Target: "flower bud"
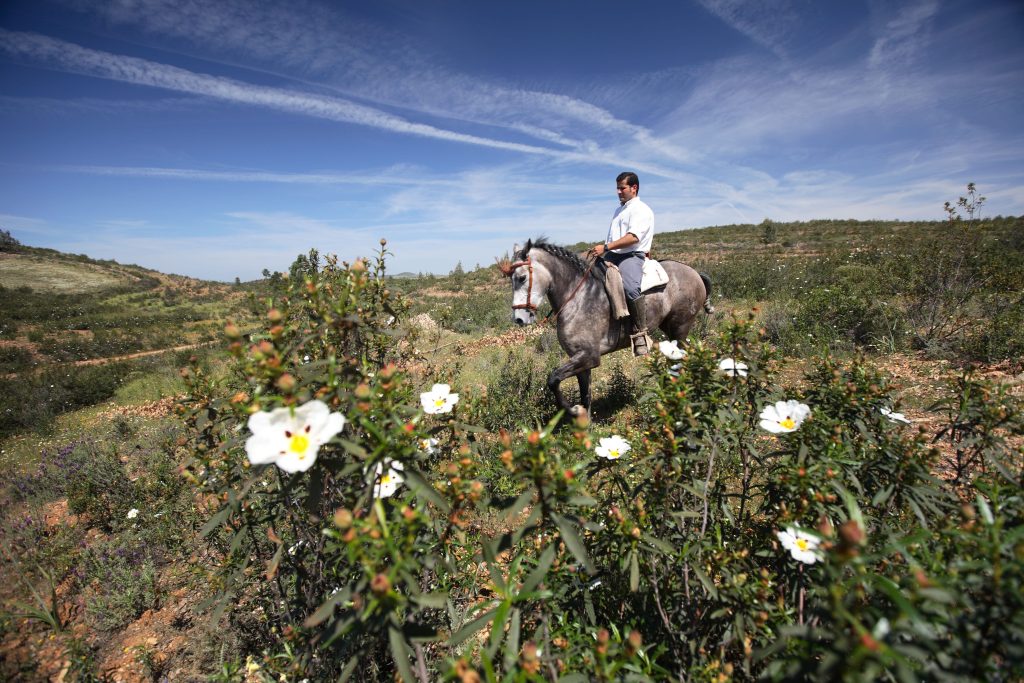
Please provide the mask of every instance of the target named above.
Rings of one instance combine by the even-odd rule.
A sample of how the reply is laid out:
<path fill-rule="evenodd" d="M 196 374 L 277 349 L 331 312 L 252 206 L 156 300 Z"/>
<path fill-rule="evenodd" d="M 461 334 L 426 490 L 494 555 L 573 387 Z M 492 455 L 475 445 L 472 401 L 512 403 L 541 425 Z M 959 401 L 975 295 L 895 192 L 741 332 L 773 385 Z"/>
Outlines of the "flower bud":
<path fill-rule="evenodd" d="M 283 319 L 283 315 L 277 308 L 271 309 L 267 312 L 267 318 L 269 322 L 274 323 L 279 323 Z"/>
<path fill-rule="evenodd" d="M 866 538 L 863 530 L 855 520 L 849 520 L 839 527 L 839 536 L 842 543 L 848 546 L 859 546 L 865 544 Z"/>
<path fill-rule="evenodd" d="M 371 591 L 378 597 L 380 597 L 388 593 L 391 589 L 392 585 L 390 580 L 386 574 L 382 573 L 378 573 L 372 580 L 370 586 Z"/>
<path fill-rule="evenodd" d="M 630 633 L 627 639 L 627 651 L 629 654 L 633 654 L 639 650 L 642 644 L 642 636 L 638 630 L 634 629 Z"/>
<path fill-rule="evenodd" d="M 333 520 L 334 524 L 342 531 L 348 530 L 351 526 L 354 518 L 352 512 L 346 508 L 340 508 L 334 513 Z"/>
<path fill-rule="evenodd" d="M 276 382 L 277 387 L 282 391 L 286 393 L 292 392 L 295 388 L 297 383 L 295 377 L 289 373 L 285 373 L 278 378 Z"/>
<path fill-rule="evenodd" d="M 233 323 L 229 323 L 224 327 L 224 332 L 227 337 L 231 339 L 236 339 L 240 337 L 241 333 L 238 327 Z"/>

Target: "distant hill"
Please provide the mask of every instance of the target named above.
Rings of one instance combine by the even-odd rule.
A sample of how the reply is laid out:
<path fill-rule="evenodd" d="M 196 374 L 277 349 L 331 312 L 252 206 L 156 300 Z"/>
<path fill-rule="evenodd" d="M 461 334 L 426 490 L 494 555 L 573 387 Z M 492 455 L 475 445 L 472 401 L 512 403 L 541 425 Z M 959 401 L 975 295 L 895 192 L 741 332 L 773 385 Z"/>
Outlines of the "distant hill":
<path fill-rule="evenodd" d="M 14 250 L 0 251 L 0 286 L 10 289 L 28 288 L 37 293 L 76 294 L 123 288 L 143 290 L 163 285 L 190 286 L 194 287 L 202 285 L 203 281 L 183 276 L 168 275 L 133 264 L 121 264 L 112 260 L 97 260 L 84 255 L 64 253 L 51 249 L 18 245 Z"/>

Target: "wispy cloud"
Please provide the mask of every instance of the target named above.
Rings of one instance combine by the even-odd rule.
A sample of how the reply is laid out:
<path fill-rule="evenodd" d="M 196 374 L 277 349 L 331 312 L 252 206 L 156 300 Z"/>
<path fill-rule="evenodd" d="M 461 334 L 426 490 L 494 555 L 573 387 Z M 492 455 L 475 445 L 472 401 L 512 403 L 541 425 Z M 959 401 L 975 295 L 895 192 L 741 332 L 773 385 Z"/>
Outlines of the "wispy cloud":
<path fill-rule="evenodd" d="M 905 66 L 919 54 L 921 48 L 930 41 L 929 32 L 925 30 L 929 21 L 938 13 L 938 2 L 934 0 L 926 0 L 903 6 L 896 6 L 896 16 L 885 20 L 872 47 L 867 64 L 872 67 L 892 66 L 895 61 Z"/>
<path fill-rule="evenodd" d="M 130 3 L 94 3 L 83 0 L 67 0 L 68 4 L 88 14 L 97 13 L 110 22 L 141 29 L 148 34 L 187 41 L 207 59 L 242 61 L 250 68 L 254 60 L 273 73 L 294 79 L 307 79 L 315 85 L 363 100 L 432 116 L 502 128 L 585 153 L 595 145 L 592 136 L 650 136 L 650 131 L 587 101 L 564 94 L 482 80 L 441 66 L 433 56 L 411 45 L 408 37 L 355 18 L 338 7 L 301 1 L 288 4 L 227 0 L 213 4 L 196 0 L 136 0 Z"/>
<path fill-rule="evenodd" d="M 792 0 L 698 0 L 703 7 L 733 28 L 764 48 L 780 57 L 785 58 L 787 54 L 787 45 L 792 34 L 792 28 L 796 21 L 797 15 Z"/>
<path fill-rule="evenodd" d="M 407 120 L 379 110 L 336 97 L 329 97 L 285 89 L 253 85 L 231 79 L 200 74 L 177 67 L 91 49 L 37 34 L 16 32 L 0 29 L 0 49 L 17 59 L 25 59 L 58 69 L 80 74 L 209 97 L 220 100 L 269 108 L 307 116 L 383 129 L 398 133 L 414 135 L 523 153 L 565 157 L 566 153 L 546 148 L 461 133 Z"/>
<path fill-rule="evenodd" d="M 202 181 L 252 183 L 301 184 L 336 186 L 350 185 L 391 186 L 413 185 L 420 186 L 456 185 L 458 181 L 417 177 L 413 168 L 396 169 L 395 173 L 287 173 L 263 171 L 249 171 L 237 170 L 225 171 L 184 168 L 77 165 L 53 166 L 56 171 L 104 176 L 113 176 Z"/>

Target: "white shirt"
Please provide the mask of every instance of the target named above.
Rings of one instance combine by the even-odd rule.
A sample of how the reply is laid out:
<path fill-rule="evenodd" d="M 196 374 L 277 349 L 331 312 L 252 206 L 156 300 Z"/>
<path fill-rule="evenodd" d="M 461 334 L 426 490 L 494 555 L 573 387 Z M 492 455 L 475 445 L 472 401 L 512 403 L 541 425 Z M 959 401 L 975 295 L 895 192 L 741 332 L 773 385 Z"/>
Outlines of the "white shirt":
<path fill-rule="evenodd" d="M 650 252 L 652 246 L 654 231 L 654 215 L 649 206 L 638 198 L 634 197 L 616 210 L 611 221 L 606 242 L 610 243 L 631 232 L 640 241 L 626 247 L 611 250 L 616 253 L 628 253 L 634 251 Z"/>

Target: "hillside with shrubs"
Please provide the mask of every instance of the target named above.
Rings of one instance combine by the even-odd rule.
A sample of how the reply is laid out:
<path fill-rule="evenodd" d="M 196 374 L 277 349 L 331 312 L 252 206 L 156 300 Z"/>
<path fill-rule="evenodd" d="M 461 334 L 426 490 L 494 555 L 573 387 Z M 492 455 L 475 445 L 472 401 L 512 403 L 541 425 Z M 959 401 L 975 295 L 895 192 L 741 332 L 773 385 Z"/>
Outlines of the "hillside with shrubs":
<path fill-rule="evenodd" d="M 76 396 L 33 422 L 4 417 L 0 448 L 12 473 L 2 501 L 4 574 L 1 671 L 19 680 L 436 681 L 1020 680 L 1024 675 L 1024 366 L 1024 217 L 982 217 L 983 200 L 972 184 L 941 220 L 765 222 L 658 234 L 655 257 L 685 261 L 712 277 L 716 314 L 703 317 L 688 340 L 658 340 L 650 356 L 609 355 L 595 372 L 592 414 L 571 418 L 558 411 L 544 384 L 562 356 L 551 324 L 512 328 L 509 285 L 493 266 L 390 278 L 385 240 L 377 254 L 344 260 L 312 250 L 256 284 L 172 283 L 165 276 L 46 296 L 30 288 L 0 288 L 6 348 L 25 348 L 33 361 L 6 361 L 4 415 L 17 415 L 21 403 Z M 93 397 L 55 380 L 101 370 L 117 378 Z M 186 345 L 190 349 L 93 365 L 77 362 Z M 105 329 L 82 348 L 67 331 Z M 145 341 L 102 348 L 96 338 Z"/>

